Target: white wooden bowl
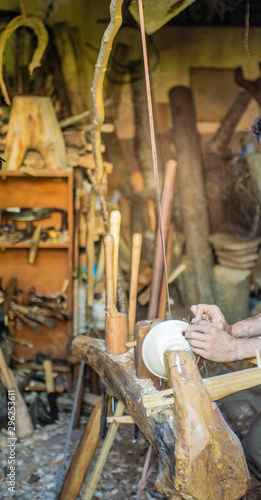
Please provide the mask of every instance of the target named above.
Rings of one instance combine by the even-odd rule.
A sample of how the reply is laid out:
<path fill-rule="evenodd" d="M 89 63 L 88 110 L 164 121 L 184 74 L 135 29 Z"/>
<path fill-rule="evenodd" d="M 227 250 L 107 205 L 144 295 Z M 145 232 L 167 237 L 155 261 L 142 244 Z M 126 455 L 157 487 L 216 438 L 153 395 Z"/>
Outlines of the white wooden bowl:
<path fill-rule="evenodd" d="M 189 325 L 185 321 L 173 319 L 161 322 L 154 326 L 148 333 L 143 341 L 142 350 L 142 356 L 145 364 L 149 371 L 160 378 L 167 379 L 167 376 L 164 361 L 164 354 L 166 350 L 175 350 L 179 351 L 186 350 L 191 350 L 190 344 L 182 334 Z"/>

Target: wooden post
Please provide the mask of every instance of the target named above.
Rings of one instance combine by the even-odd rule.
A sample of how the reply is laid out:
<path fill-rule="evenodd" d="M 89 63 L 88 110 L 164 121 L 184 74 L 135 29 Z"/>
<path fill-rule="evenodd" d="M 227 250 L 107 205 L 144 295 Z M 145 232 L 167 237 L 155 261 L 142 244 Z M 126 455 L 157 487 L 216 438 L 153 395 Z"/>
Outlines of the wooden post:
<path fill-rule="evenodd" d="M 100 440 L 99 433 L 100 435 L 100 424 L 102 404 L 102 398 L 100 398 L 92 413 L 76 451 L 74 455 L 61 490 L 57 499 L 58 500 L 76 500 L 80 491 L 82 485 Z"/>
<path fill-rule="evenodd" d="M 163 258 L 161 236 L 160 223 L 157 231 L 155 251 L 153 269 L 151 287 L 151 292 L 148 313 L 148 319 L 153 319 L 157 317 L 158 304 L 163 271 Z M 175 177 L 176 177 L 177 163 L 171 160 L 166 164 L 162 194 L 161 204 L 163 231 L 165 242 L 166 240 L 169 228 L 171 216 L 171 210 L 173 202 Z"/>
<path fill-rule="evenodd" d="M 187 252 L 191 260 L 191 265 L 185 274 L 186 294 L 186 301 L 188 305 L 200 303 L 213 303 L 213 258 L 209 242 L 209 225 L 207 211 L 207 201 L 204 184 L 203 173 L 203 165 L 200 150 L 197 130 L 196 127 L 196 118 L 192 93 L 190 89 L 182 86 L 171 88 L 170 95 L 170 99 L 172 112 L 174 144 L 176 148 L 179 167 L 178 172 L 179 189 L 181 198 L 183 216 L 186 241 Z"/>
<path fill-rule="evenodd" d="M 201 377 L 192 353 L 188 351 L 165 351 L 165 363 L 168 376 L 173 392 L 175 403 L 173 407 L 176 440 L 175 445 L 175 472 L 174 485 L 181 498 L 194 498 L 198 500 L 219 500 L 223 498 L 227 500 L 236 500 L 242 498 L 248 487 L 248 474 L 243 451 L 240 442 L 223 419 L 216 404 L 211 402 Z"/>

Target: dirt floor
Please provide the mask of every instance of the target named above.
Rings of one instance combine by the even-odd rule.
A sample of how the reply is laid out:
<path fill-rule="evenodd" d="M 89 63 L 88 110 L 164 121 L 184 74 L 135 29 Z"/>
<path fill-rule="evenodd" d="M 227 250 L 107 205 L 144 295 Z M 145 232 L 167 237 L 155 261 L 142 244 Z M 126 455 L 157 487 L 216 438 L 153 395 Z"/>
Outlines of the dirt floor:
<path fill-rule="evenodd" d="M 15 499 L 24 500 L 31 498 L 35 500 L 55 500 L 58 480 L 60 473 L 70 416 L 70 409 L 60 411 L 59 423 L 42 427 L 38 426 L 32 437 L 16 443 L 16 466 L 17 470 Z M 127 424 L 120 427 L 108 459 L 103 470 L 94 498 L 106 500 L 124 500 L 137 499 L 138 488 L 148 447 L 148 443 L 140 432 L 137 443 L 132 444 L 134 425 Z M 219 404 L 224 417 L 240 438 L 244 436 L 261 410 L 261 385 L 257 388 L 241 392 L 223 399 Z M 0 434 L 1 457 L 0 462 L 1 467 L 0 478 L 0 499 L 9 498 L 6 479 L 8 451 L 7 446 L 7 432 L 2 430 Z M 140 500 L 165 499 L 155 488 L 154 483 L 156 478 L 158 465 L 157 454 L 153 452 L 150 463 L 150 474 Z M 92 410 L 85 407 L 81 420 L 80 428 L 73 430 L 70 443 L 66 464 L 67 469 Z M 251 474 L 251 481 L 250 488 L 242 500 L 261 500 L 261 484 Z M 92 464 L 92 467 L 85 481 L 78 499 L 82 499 L 94 464 L 98 456 L 102 443 L 101 443 Z M 59 400 L 60 407 L 70 406 L 72 403 L 67 396 L 61 396 Z"/>

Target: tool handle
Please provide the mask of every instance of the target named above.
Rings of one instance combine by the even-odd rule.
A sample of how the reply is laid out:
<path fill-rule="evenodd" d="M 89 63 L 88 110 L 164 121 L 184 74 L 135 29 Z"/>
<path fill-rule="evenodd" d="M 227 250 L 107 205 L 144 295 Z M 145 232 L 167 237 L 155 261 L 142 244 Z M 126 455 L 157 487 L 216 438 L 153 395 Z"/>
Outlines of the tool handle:
<path fill-rule="evenodd" d="M 54 393 L 54 385 L 53 376 L 52 363 L 50 360 L 46 360 L 43 362 L 43 366 L 45 373 L 46 389 L 48 394 L 53 393 Z"/>
<path fill-rule="evenodd" d="M 105 271 L 106 293 L 106 306 L 109 304 L 115 303 L 114 298 L 114 271 L 113 273 L 114 267 L 114 239 L 112 235 L 105 235 L 103 240 L 104 244 L 105 262 Z"/>
<path fill-rule="evenodd" d="M 163 270 L 163 257 L 161 236 L 160 223 L 160 219 L 157 231 L 152 277 L 150 301 L 148 311 L 148 319 L 153 319 L 157 317 L 158 304 Z M 177 163 L 170 159 L 166 164 L 161 202 L 162 222 L 164 238 L 165 240 L 169 228 L 171 216 L 171 212 L 174 194 L 174 186 L 177 167 Z"/>
<path fill-rule="evenodd" d="M 41 235 L 41 231 L 42 227 L 41 224 L 38 224 L 35 229 L 31 240 L 29 254 L 29 263 L 32 264 L 35 262 L 36 257 L 38 248 L 40 241 Z"/>
<path fill-rule="evenodd" d="M 163 272 L 161 287 L 157 317 L 163 320 L 165 319 L 166 301 L 167 293 L 167 289 L 165 279 L 165 275 Z M 172 254 L 173 236 L 174 231 L 173 224 L 170 224 L 166 245 L 166 256 L 167 278 L 169 275 Z"/>
<path fill-rule="evenodd" d="M 114 265 L 114 299 L 115 305 L 117 302 L 117 284 L 118 266 L 119 246 L 120 232 L 121 218 L 121 214 L 119 210 L 115 210 L 111 212 L 110 217 L 110 233 L 114 238 L 114 259 L 113 257 Z"/>
<path fill-rule="evenodd" d="M 142 235 L 139 233 L 134 233 L 132 240 L 132 252 L 131 273 L 130 288 L 129 301 L 128 324 L 128 341 L 130 342 L 134 341 L 134 330 L 136 319 L 137 292 L 138 284 L 139 271 L 141 250 L 142 242 Z"/>

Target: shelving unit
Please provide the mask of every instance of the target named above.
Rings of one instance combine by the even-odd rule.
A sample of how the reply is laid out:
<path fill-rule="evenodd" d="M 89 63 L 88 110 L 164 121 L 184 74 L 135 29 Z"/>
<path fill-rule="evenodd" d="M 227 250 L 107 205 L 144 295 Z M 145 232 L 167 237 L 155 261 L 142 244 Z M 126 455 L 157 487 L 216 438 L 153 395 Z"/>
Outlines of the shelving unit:
<path fill-rule="evenodd" d="M 30 246 L 30 239 L 14 244 L 0 241 L 0 274 L 4 288 L 12 276 L 17 278 L 17 289 L 28 292 L 31 287 L 35 288 L 37 294 L 56 295 L 62 290 L 65 280 L 68 280 L 68 286 L 66 290 L 68 304 L 67 313 L 72 314 L 73 308 L 72 280 L 73 270 L 73 173 L 69 171 L 49 171 L 36 171 L 36 176 L 29 176 L 20 172 L 0 172 L 0 209 L 5 209 L 9 207 L 32 208 L 38 207 L 59 209 L 67 211 L 67 224 L 66 239 L 56 243 L 48 241 L 40 242 L 34 264 L 30 264 L 28 259 Z M 33 349 L 17 346 L 15 348 L 15 355 L 26 360 L 34 358 L 36 352 L 48 354 L 56 358 L 63 358 L 67 356 L 72 334 L 72 321 L 57 320 L 57 327 L 51 330 L 42 325 L 40 333 L 35 332 L 23 323 L 19 322 L 22 328 L 16 331 L 16 337 L 28 341 L 34 345 Z M 53 212 L 50 217 L 34 222 L 35 227 L 40 222 L 43 229 L 51 227 L 58 231 L 61 227 L 61 213 Z M 17 227 L 24 228 L 26 223 L 18 221 Z M 63 237 L 65 233 L 60 233 Z"/>

